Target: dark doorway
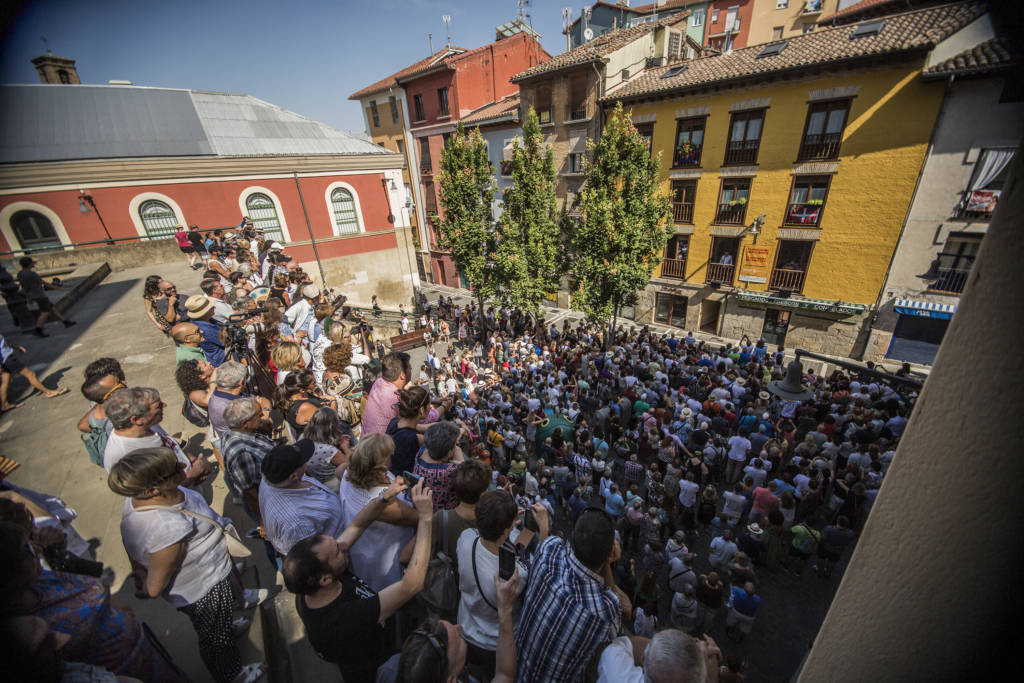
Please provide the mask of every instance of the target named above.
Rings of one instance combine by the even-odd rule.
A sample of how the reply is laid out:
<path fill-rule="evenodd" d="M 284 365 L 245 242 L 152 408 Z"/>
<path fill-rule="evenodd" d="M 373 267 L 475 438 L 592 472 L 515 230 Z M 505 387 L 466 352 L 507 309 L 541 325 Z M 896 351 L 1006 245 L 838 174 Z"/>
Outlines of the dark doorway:
<path fill-rule="evenodd" d="M 711 300 L 705 299 L 701 304 L 700 331 L 711 334 L 717 334 L 718 328 L 718 322 L 721 310 L 721 302 L 716 300 Z"/>
<path fill-rule="evenodd" d="M 790 312 L 777 309 L 767 309 L 765 315 L 762 337 L 766 343 L 780 346 L 784 345 L 790 319 Z"/>
<path fill-rule="evenodd" d="M 655 318 L 655 322 L 680 327 L 685 327 L 686 319 L 687 297 L 663 293 L 657 293 L 656 297 Z"/>

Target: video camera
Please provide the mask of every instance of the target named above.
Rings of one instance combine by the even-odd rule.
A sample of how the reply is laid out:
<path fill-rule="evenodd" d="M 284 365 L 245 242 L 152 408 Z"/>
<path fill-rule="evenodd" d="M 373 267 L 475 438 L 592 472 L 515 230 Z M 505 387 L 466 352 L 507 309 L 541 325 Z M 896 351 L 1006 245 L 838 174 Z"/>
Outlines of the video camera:
<path fill-rule="evenodd" d="M 244 325 L 240 324 L 244 321 L 269 310 L 266 306 L 261 306 L 244 312 L 230 315 L 224 328 L 225 345 L 230 347 L 231 351 L 243 357 L 248 349 L 248 337 L 252 335 L 259 335 L 266 331 L 267 327 L 263 322 L 254 322 Z"/>

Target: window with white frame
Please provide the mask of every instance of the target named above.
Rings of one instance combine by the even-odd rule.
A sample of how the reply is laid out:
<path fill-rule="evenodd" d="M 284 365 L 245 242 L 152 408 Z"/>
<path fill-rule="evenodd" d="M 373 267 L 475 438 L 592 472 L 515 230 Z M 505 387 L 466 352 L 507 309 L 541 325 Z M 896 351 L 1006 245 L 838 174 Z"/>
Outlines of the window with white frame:
<path fill-rule="evenodd" d="M 711 18 L 711 23 L 717 23 L 719 15 L 719 10 L 717 9 L 712 9 Z"/>
<path fill-rule="evenodd" d="M 172 208 L 162 201 L 151 199 L 142 203 L 138 210 L 148 237 L 167 237 L 172 236 L 179 222 Z"/>
<path fill-rule="evenodd" d="M 706 12 L 706 8 L 701 8 L 692 10 L 691 19 L 691 26 L 697 27 L 703 25 L 705 20 Z"/>
<path fill-rule="evenodd" d="M 246 197 L 245 204 L 247 213 L 256 228 L 262 230 L 266 239 L 281 242 L 285 240 L 276 206 L 271 198 L 264 193 L 254 192 Z"/>
<path fill-rule="evenodd" d="M 339 234 L 351 234 L 359 232 L 359 222 L 354 199 L 352 193 L 346 188 L 339 187 L 334 189 L 330 195 L 336 231 Z"/>
<path fill-rule="evenodd" d="M 788 6 L 789 0 L 776 0 L 776 9 L 784 9 L 788 8 Z"/>

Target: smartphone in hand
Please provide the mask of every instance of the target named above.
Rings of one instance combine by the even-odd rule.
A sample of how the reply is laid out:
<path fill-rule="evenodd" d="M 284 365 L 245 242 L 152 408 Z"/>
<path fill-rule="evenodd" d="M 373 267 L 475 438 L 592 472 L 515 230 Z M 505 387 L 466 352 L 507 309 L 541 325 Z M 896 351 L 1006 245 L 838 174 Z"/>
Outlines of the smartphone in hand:
<path fill-rule="evenodd" d="M 535 532 L 539 532 L 539 526 L 531 509 L 527 509 L 524 515 L 524 528 L 531 531 Z"/>
<path fill-rule="evenodd" d="M 421 478 L 408 471 L 403 471 L 402 475 L 401 475 L 408 487 L 410 489 L 414 488 Z"/>
<path fill-rule="evenodd" d="M 514 551 L 503 544 L 499 549 L 499 578 L 504 581 L 508 581 L 515 572 L 516 555 Z"/>

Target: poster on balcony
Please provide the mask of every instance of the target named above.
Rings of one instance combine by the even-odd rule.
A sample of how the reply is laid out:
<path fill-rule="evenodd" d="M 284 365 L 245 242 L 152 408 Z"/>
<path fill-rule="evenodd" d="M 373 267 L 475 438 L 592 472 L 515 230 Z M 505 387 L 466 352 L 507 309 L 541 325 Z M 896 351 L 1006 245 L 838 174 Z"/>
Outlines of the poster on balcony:
<path fill-rule="evenodd" d="M 965 210 L 969 212 L 993 213 L 1000 194 L 999 190 L 978 190 L 970 193 Z"/>
<path fill-rule="evenodd" d="M 748 245 L 744 247 L 738 280 L 745 282 L 763 284 L 767 282 L 770 264 L 771 248 L 764 246 Z"/>

